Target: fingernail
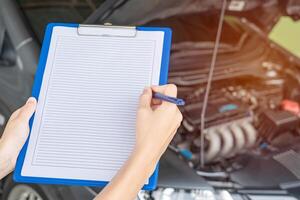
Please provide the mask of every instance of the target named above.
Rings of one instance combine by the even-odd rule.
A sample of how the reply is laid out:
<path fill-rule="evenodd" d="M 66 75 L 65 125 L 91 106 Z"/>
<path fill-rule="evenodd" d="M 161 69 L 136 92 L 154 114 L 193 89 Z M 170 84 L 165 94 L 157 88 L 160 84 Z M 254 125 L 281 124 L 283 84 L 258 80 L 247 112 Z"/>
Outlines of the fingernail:
<path fill-rule="evenodd" d="M 28 99 L 26 103 L 27 104 L 35 103 L 36 101 L 37 100 L 33 97 L 32 97 L 28 98 Z"/>

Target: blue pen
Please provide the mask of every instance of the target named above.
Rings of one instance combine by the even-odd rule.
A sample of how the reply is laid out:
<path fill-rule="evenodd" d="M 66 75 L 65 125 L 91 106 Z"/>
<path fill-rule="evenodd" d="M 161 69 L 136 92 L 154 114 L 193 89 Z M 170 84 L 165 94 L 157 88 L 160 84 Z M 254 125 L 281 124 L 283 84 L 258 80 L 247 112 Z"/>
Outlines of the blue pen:
<path fill-rule="evenodd" d="M 153 93 L 153 98 L 158 99 L 169 102 L 175 104 L 179 106 L 181 106 L 185 105 L 185 101 L 182 99 L 177 98 L 168 96 L 160 93 L 154 92 Z"/>

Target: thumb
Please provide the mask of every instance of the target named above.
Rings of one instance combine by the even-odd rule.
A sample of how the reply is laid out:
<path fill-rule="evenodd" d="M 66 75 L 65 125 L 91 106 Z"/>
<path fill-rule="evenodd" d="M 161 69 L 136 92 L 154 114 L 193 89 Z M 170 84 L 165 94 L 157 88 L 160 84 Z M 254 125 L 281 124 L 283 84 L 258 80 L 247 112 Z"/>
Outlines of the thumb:
<path fill-rule="evenodd" d="M 30 97 L 27 101 L 25 105 L 21 108 L 18 114 L 18 117 L 27 121 L 29 121 L 29 120 L 35 111 L 37 102 L 35 98 L 34 97 Z"/>
<path fill-rule="evenodd" d="M 151 108 L 152 92 L 151 88 L 150 87 L 146 87 L 143 92 L 141 96 L 140 95 L 139 108 Z"/>

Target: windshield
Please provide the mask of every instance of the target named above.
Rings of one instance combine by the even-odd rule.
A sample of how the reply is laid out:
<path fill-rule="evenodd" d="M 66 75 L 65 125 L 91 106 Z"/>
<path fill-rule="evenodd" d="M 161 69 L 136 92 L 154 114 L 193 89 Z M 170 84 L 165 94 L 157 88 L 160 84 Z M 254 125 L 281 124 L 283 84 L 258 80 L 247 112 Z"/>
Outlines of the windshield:
<path fill-rule="evenodd" d="M 45 27 L 48 23 L 53 22 L 66 22 L 81 23 L 98 7 L 105 1 L 103 0 L 96 0 L 98 1 L 90 0 L 31 0 L 19 0 L 18 2 L 25 14 L 31 26 L 39 41 L 42 41 Z"/>

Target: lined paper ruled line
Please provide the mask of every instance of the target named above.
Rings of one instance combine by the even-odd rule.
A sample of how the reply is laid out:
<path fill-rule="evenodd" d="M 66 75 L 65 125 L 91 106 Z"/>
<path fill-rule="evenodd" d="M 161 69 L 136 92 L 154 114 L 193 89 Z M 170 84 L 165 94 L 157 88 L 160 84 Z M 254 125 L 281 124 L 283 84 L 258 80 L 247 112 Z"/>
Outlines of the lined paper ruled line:
<path fill-rule="evenodd" d="M 119 167 L 102 167 L 100 163 L 98 166 L 94 167 L 88 165 L 80 164 L 75 165 L 73 164 L 68 164 L 62 163 L 64 164 L 59 163 L 47 162 L 40 162 L 34 165 L 38 166 L 42 166 L 49 167 L 58 168 L 58 169 L 62 167 L 64 168 L 77 169 L 88 169 L 97 170 L 116 171 L 116 172 L 121 168 Z"/>
<path fill-rule="evenodd" d="M 100 151 L 96 151 L 84 152 L 77 150 L 79 151 L 74 151 L 62 150 L 64 151 L 60 150 L 52 150 L 51 153 L 55 154 L 55 155 L 63 153 L 63 155 L 73 155 L 85 157 L 86 156 L 99 156 L 99 154 L 104 154 Z M 38 151 L 41 153 L 49 153 L 49 151 L 47 150 L 42 149 Z M 128 152 L 130 152 L 129 150 Z"/>
<path fill-rule="evenodd" d="M 77 149 L 93 147 L 91 148 L 111 148 L 113 145 L 114 149 L 115 152 L 115 150 L 119 150 L 122 152 L 127 152 L 129 146 L 133 146 L 135 144 L 131 143 L 127 143 L 127 145 L 125 146 L 119 146 L 115 144 L 109 143 L 111 144 L 104 143 L 100 143 L 94 144 L 90 142 L 91 143 L 75 142 L 69 142 L 66 144 L 62 144 L 57 142 L 59 141 L 46 141 L 48 142 L 43 141 L 39 144 L 44 145 L 55 145 L 59 148 L 65 148 L 66 146 L 66 150 L 69 147 L 73 147 L 73 145 L 76 145 Z"/>
<path fill-rule="evenodd" d="M 102 154 L 107 153 L 113 157 L 113 155 L 117 155 L 127 153 L 129 156 L 129 152 L 131 152 L 131 150 L 126 151 L 118 151 L 118 149 L 115 153 L 114 150 L 112 155 L 111 152 L 107 151 L 103 151 L 104 148 L 103 147 L 101 152 L 99 149 L 91 150 L 87 150 L 83 152 L 83 151 L 79 149 L 75 150 L 61 149 L 57 150 L 53 150 L 53 152 L 64 154 L 66 153 L 70 153 L 70 154 L 74 153 L 74 155 L 78 153 L 79 155 L 77 156 L 81 156 L 84 157 L 84 155 L 89 154 L 94 155 L 93 153 L 97 152 L 97 154 L 95 154 L 95 157 L 101 157 Z M 40 149 L 39 152 L 46 155 L 49 151 L 48 149 Z M 130 150 L 130 147 L 129 148 Z M 80 153 L 82 154 L 79 154 Z"/>
<path fill-rule="evenodd" d="M 129 152 L 124 152 L 122 155 L 121 153 L 119 154 L 110 155 L 109 152 L 106 152 L 107 154 L 104 153 L 98 152 L 98 154 L 100 153 L 101 155 L 102 156 L 97 156 L 89 154 L 85 154 L 85 156 L 84 157 L 77 153 L 78 154 L 66 154 L 65 152 L 61 152 L 65 154 L 48 154 L 47 152 L 47 157 L 36 157 L 42 159 L 48 159 L 46 158 L 53 159 L 59 158 L 62 159 L 67 159 L 69 158 L 75 160 L 109 160 L 124 159 L 124 155 L 128 156 L 131 153 Z"/>
<path fill-rule="evenodd" d="M 101 166 L 121 167 L 125 160 L 124 157 L 106 158 L 93 158 L 89 159 L 83 158 L 73 158 L 69 156 L 67 157 L 49 157 L 47 158 L 43 157 L 39 157 L 36 159 L 42 162 L 48 162 L 55 161 L 59 163 L 60 162 L 65 164 L 66 162 L 67 164 L 66 159 L 71 163 L 76 163 L 80 164 L 84 163 L 89 165 L 90 166 L 99 166 L 98 162 L 99 164 L 100 162 Z M 115 165 L 111 165 L 109 162 L 109 165 L 104 164 L 104 161 L 114 161 L 115 163 Z M 118 162 L 115 162 L 116 159 L 120 159 L 119 160 Z"/>
<path fill-rule="evenodd" d="M 55 161 L 55 163 L 52 161 L 51 160 L 49 161 L 45 159 L 43 160 L 39 160 L 39 164 L 45 164 L 55 166 L 61 166 L 72 167 L 70 166 L 76 167 L 90 169 L 88 168 L 103 169 L 109 169 L 113 170 L 118 169 L 123 165 L 121 164 L 114 164 L 107 162 L 104 164 L 101 162 L 91 161 L 93 162 L 84 162 L 84 163 L 80 161 L 80 162 L 65 160 L 59 160 Z M 110 164 L 105 164 L 108 163 Z"/>
<path fill-rule="evenodd" d="M 56 139 L 55 137 L 60 137 L 58 138 L 64 139 L 67 137 L 71 138 L 66 145 L 66 146 L 70 143 L 75 143 L 77 142 L 81 144 L 87 142 L 89 142 L 93 144 L 93 142 L 97 142 L 99 145 L 106 146 L 112 146 L 114 143 L 116 147 L 118 145 L 122 147 L 125 147 L 129 145 L 129 146 L 134 144 L 135 143 L 131 141 L 135 138 L 133 136 L 131 139 L 125 138 L 119 138 L 116 136 L 112 136 L 111 138 L 115 139 L 119 139 L 119 141 L 114 142 L 110 140 L 110 141 L 101 140 L 102 138 L 98 136 L 89 135 L 85 137 L 82 138 L 82 140 L 80 140 L 80 137 L 76 137 L 79 135 L 74 135 L 74 137 L 70 136 L 71 134 L 66 135 L 62 134 L 57 134 L 53 137 L 51 136 L 41 136 L 42 138 L 41 143 L 43 143 L 43 141 L 47 141 L 47 143 L 54 143 L 52 142 Z M 107 136 L 103 136 L 104 139 L 109 139 L 109 135 L 105 135 Z M 92 137 L 95 137 L 94 141 L 88 139 Z M 60 142 L 59 141 L 61 140 L 56 140 L 56 141 Z M 58 142 L 58 146 L 59 146 L 59 144 Z"/>
<path fill-rule="evenodd" d="M 108 151 L 106 152 L 102 152 L 98 151 L 98 155 L 100 154 L 100 156 L 94 155 L 96 154 L 90 155 L 92 154 L 82 154 L 86 156 L 83 156 L 76 152 L 77 153 L 71 154 L 65 154 L 69 151 L 66 150 L 64 151 L 60 151 L 61 155 L 57 154 L 49 154 L 44 152 L 44 153 L 46 156 L 46 157 L 41 154 L 36 158 L 44 158 L 46 159 L 49 158 L 49 159 L 62 158 L 68 159 L 68 158 L 72 159 L 85 160 L 116 160 L 116 161 L 130 155 L 130 151 L 117 154 L 112 154 Z M 92 153 L 91 151 L 90 153 Z"/>

